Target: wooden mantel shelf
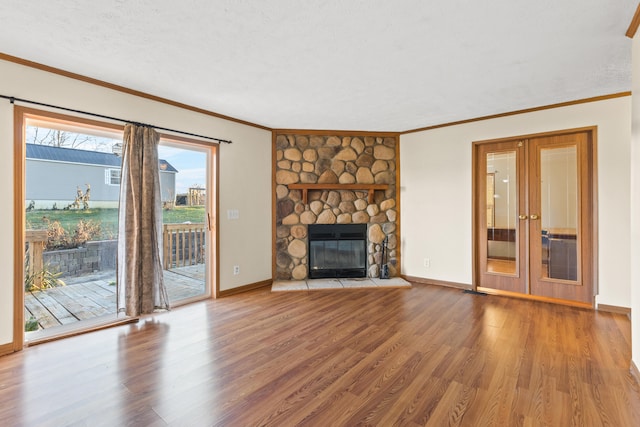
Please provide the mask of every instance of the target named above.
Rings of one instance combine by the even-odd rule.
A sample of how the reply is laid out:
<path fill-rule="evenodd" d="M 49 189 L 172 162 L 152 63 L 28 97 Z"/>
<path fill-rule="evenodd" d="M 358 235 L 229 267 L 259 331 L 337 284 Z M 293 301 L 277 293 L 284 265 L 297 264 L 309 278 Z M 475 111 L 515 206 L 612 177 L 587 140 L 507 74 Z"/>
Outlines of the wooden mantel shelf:
<path fill-rule="evenodd" d="M 344 190 L 367 191 L 368 195 L 368 201 L 370 204 L 374 202 L 374 194 L 375 190 L 387 190 L 389 186 L 388 184 L 335 184 L 325 183 L 303 184 L 297 183 L 299 184 L 288 184 L 288 188 L 291 190 L 302 190 L 302 199 L 304 204 L 307 204 L 308 200 L 307 196 L 308 190 Z"/>

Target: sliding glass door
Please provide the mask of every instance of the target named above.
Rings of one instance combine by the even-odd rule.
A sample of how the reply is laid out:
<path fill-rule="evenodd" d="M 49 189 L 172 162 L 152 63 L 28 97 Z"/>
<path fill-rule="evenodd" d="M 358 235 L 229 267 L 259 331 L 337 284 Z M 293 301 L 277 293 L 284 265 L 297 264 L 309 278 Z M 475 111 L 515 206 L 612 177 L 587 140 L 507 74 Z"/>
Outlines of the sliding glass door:
<path fill-rule="evenodd" d="M 23 298 L 23 332 L 28 343 L 89 328 L 119 320 L 115 310 L 117 237 L 118 231 L 118 207 L 121 157 L 117 154 L 122 141 L 122 131 L 120 126 L 100 125 L 96 122 L 75 120 L 58 115 L 24 113 L 23 120 L 21 147 L 24 154 L 24 173 L 16 178 L 23 179 L 24 197 L 18 202 L 23 205 L 24 279 L 20 290 Z"/>
<path fill-rule="evenodd" d="M 163 209 L 163 261 L 165 282 L 171 304 L 175 305 L 211 296 L 212 292 L 211 283 L 210 261 L 213 252 L 212 239 L 214 222 L 212 171 L 214 153 L 212 147 L 174 140 L 170 141 L 165 138 L 161 140 L 159 151 Z"/>
<path fill-rule="evenodd" d="M 31 342 L 125 320 L 116 314 L 116 261 L 122 142 L 122 126 L 114 125 L 16 106 L 20 124 L 16 129 L 16 153 L 21 159 L 16 168 L 16 224 L 23 224 L 21 236 L 16 239 L 16 248 L 24 252 L 23 268 L 17 269 L 15 309 L 16 334 Z M 214 288 L 213 277 L 215 206 L 215 171 L 217 146 L 187 139 L 162 136 L 159 148 L 159 169 L 163 218 L 162 244 L 164 277 L 171 305 L 175 306 L 211 296 Z"/>

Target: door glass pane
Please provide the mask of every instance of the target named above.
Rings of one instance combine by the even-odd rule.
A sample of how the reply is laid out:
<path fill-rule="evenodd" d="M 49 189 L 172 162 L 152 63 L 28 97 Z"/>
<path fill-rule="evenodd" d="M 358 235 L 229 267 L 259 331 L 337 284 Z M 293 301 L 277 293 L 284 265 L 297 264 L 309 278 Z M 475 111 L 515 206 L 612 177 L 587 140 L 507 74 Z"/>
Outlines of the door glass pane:
<path fill-rule="evenodd" d="M 510 274 L 515 274 L 517 270 L 517 235 L 516 231 L 517 223 L 517 193 L 516 170 L 516 151 L 488 153 L 486 159 L 487 176 L 486 201 L 487 247 L 487 272 Z"/>
<path fill-rule="evenodd" d="M 121 158 L 113 153 L 122 140 L 121 132 L 90 128 L 81 124 L 48 122 L 44 118 L 30 119 L 26 121 L 25 146 L 25 216 L 24 301 L 25 337 L 27 341 L 34 342 L 55 334 L 83 329 L 88 324 L 106 323 L 116 320 L 115 274 L 116 262 L 119 185 Z"/>
<path fill-rule="evenodd" d="M 540 154 L 541 164 L 541 211 L 540 215 L 542 246 L 542 264 L 543 277 L 567 280 L 577 280 L 577 259 L 576 250 L 578 218 L 578 212 L 577 153 L 576 146 L 542 149 Z"/>
<path fill-rule="evenodd" d="M 207 251 L 207 239 L 208 229 L 207 220 L 208 194 L 207 189 L 208 177 L 207 166 L 208 152 L 204 149 L 183 144 L 170 144 L 162 143 L 159 148 L 161 196 L 163 208 L 163 258 L 164 278 L 170 302 L 174 303 L 178 301 L 208 295 L 209 291 L 205 286 Z"/>

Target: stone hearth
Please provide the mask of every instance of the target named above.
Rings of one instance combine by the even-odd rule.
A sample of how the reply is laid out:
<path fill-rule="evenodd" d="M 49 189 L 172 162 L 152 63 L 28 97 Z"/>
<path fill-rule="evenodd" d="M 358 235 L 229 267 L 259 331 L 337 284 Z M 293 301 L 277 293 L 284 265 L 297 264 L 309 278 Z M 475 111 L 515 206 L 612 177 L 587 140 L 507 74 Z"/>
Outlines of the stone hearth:
<path fill-rule="evenodd" d="M 391 277 L 397 275 L 396 265 L 398 256 L 396 171 L 397 167 L 397 138 L 388 136 L 356 135 L 317 135 L 283 133 L 275 135 L 275 157 L 276 239 L 275 243 L 276 263 L 276 280 L 303 280 L 307 278 L 307 225 L 312 224 L 343 224 L 354 223 L 367 224 L 367 253 L 368 277 L 373 278 L 379 277 L 379 266 L 382 260 L 382 241 L 388 237 L 388 264 Z M 327 184 L 331 189 L 307 189 L 307 202 L 303 201 L 302 190 L 288 188 L 293 184 Z M 384 190 L 372 190 L 372 198 L 367 190 L 353 189 L 354 185 L 384 184 L 389 186 Z"/>
<path fill-rule="evenodd" d="M 411 284 L 399 276 L 389 279 L 370 278 L 360 279 L 319 279 L 292 281 L 275 281 L 272 285 L 271 292 L 296 291 L 323 290 L 334 289 L 351 289 L 374 288 L 411 288 Z"/>

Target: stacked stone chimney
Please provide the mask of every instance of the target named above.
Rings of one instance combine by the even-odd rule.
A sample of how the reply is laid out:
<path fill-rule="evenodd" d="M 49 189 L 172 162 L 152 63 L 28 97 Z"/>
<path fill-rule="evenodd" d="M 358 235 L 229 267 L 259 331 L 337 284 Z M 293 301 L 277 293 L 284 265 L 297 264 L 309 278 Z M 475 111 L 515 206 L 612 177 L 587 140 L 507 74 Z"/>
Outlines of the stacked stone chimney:
<path fill-rule="evenodd" d="M 386 136 L 356 135 L 345 136 L 331 135 L 310 135 L 278 133 L 275 139 L 275 153 L 276 239 L 275 244 L 277 280 L 301 280 L 307 278 L 307 224 L 334 224 L 363 223 L 368 224 L 368 277 L 378 277 L 382 256 L 382 242 L 387 236 L 388 246 L 388 264 L 391 277 L 397 275 L 398 240 L 397 231 L 398 210 L 396 177 L 397 161 L 397 138 Z M 388 190 L 375 190 L 372 204 L 368 200 L 367 190 L 339 189 L 308 190 L 307 203 L 303 203 L 302 190 L 288 188 L 289 184 L 388 184 Z"/>

